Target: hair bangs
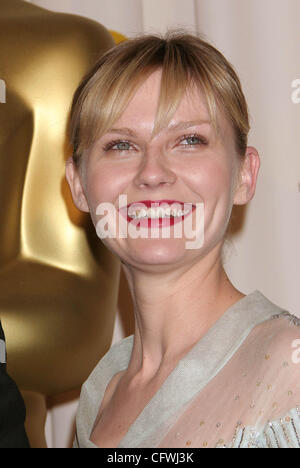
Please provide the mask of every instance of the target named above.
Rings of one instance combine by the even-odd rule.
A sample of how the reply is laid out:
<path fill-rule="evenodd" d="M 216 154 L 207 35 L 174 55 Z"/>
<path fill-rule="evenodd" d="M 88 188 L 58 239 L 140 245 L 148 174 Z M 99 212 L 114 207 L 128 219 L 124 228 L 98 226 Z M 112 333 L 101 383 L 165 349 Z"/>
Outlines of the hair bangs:
<path fill-rule="evenodd" d="M 176 31 L 170 31 L 164 37 L 153 35 L 144 35 L 121 43 L 106 52 L 82 81 L 74 96 L 71 110 L 70 135 L 73 148 L 73 158 L 76 164 L 80 163 L 81 155 L 92 146 L 94 142 L 107 132 L 120 117 L 138 89 L 155 70 L 162 69 L 159 100 L 154 125 L 153 136 L 168 126 L 185 93 L 195 90 L 201 93 L 208 110 L 211 123 L 216 133 L 218 132 L 218 116 L 220 112 L 228 118 L 234 130 L 237 152 L 243 156 L 246 147 L 249 128 L 247 105 L 239 80 L 232 66 L 218 50 L 198 37 Z"/>

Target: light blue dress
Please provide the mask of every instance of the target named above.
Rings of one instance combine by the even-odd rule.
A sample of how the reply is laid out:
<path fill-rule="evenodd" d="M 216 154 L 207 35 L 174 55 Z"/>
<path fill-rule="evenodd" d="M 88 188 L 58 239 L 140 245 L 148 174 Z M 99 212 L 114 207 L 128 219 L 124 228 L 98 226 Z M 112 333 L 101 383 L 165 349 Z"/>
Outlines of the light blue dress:
<path fill-rule="evenodd" d="M 274 304 L 259 291 L 255 290 L 228 308 L 222 316 L 179 362 L 137 418 L 119 444 L 118 448 L 164 447 L 199 448 L 221 447 L 226 448 L 300 448 L 300 320 Z M 107 386 L 114 375 L 127 368 L 135 336 L 131 335 L 112 346 L 96 367 L 82 388 L 76 420 L 75 448 L 98 448 L 89 439 Z"/>

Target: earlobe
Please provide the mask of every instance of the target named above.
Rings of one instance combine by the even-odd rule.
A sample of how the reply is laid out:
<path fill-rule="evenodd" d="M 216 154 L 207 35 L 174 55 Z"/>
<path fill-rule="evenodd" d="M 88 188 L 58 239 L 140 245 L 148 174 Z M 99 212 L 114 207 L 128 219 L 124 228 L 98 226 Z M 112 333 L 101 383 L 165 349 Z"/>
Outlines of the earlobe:
<path fill-rule="evenodd" d="M 239 205 L 247 204 L 253 197 L 255 193 L 256 186 L 257 180 L 260 164 L 260 158 L 257 150 L 253 147 L 248 146 L 245 153 L 243 161 L 241 165 L 239 174 L 239 178 L 236 189 L 234 200 L 234 204 Z"/>
<path fill-rule="evenodd" d="M 78 209 L 84 212 L 89 212 L 89 209 L 80 178 L 79 172 L 77 167 L 76 167 L 72 157 L 70 157 L 66 163 L 66 168 L 65 172 L 67 181 L 71 191 L 74 203 Z"/>

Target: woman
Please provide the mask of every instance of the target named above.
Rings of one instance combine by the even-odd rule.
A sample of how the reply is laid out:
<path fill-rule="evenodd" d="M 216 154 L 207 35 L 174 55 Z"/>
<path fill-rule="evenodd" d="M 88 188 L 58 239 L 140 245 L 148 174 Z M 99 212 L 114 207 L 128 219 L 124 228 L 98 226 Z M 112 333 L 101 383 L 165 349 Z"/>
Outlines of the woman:
<path fill-rule="evenodd" d="M 108 248 L 120 258 L 132 295 L 135 317 L 135 334 L 115 344 L 101 360 L 83 387 L 77 417 L 76 447 L 250 447 L 299 446 L 299 412 L 297 408 L 300 398 L 296 348 L 299 331 L 299 320 L 272 303 L 258 289 L 247 295 L 235 288 L 225 273 L 222 262 L 222 252 L 233 204 L 247 204 L 254 195 L 259 166 L 259 156 L 255 148 L 246 145 L 249 126 L 246 102 L 237 76 L 229 63 L 215 48 L 197 37 L 175 32 L 164 37 L 146 36 L 125 42 L 109 51 L 82 82 L 75 95 L 71 115 L 71 137 L 75 154 L 67 161 L 66 174 L 76 207 L 90 213 L 99 236 Z M 178 235 L 176 229 L 189 223 L 189 227 Z M 105 217 L 108 229 L 102 222 Z"/>

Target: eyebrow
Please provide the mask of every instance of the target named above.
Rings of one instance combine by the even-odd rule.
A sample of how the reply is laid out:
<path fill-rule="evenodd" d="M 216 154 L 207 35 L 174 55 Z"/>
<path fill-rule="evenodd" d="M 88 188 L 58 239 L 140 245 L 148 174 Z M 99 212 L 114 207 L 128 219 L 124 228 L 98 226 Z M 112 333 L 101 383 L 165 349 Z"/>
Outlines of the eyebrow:
<path fill-rule="evenodd" d="M 211 121 L 209 120 L 198 120 L 194 121 L 181 121 L 177 123 L 171 124 L 166 128 L 162 130 L 170 131 L 183 130 L 191 127 L 198 126 L 205 124 L 207 124 L 211 127 Z M 127 127 L 122 127 L 124 128 L 113 128 L 109 129 L 106 133 L 126 134 L 131 137 L 133 137 L 137 136 L 137 133 L 133 130 Z"/>

